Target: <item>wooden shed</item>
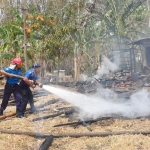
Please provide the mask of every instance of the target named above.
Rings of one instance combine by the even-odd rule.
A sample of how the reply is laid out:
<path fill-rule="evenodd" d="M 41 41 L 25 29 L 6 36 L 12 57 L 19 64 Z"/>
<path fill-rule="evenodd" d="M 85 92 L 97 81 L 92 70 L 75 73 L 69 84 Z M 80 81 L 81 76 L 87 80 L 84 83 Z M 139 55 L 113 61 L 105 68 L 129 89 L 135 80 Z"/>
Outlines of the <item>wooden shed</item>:
<path fill-rule="evenodd" d="M 136 71 L 142 72 L 146 74 L 149 74 L 150 72 L 150 38 L 146 38 L 142 39 L 135 41 L 131 43 L 128 44 L 131 45 L 132 45 L 131 51 L 131 55 L 133 56 L 131 56 L 133 65 L 131 66 L 132 70 L 132 72 L 138 72 Z M 136 58 L 139 57 L 139 64 L 136 63 L 138 63 Z M 139 65 L 138 67 L 136 66 Z"/>

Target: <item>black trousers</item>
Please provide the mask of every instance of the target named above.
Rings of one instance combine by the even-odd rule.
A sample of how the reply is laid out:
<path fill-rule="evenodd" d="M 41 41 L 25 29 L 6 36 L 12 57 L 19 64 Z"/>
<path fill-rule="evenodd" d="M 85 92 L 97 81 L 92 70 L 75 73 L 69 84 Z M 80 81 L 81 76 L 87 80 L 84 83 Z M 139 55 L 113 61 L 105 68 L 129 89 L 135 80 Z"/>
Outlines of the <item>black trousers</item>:
<path fill-rule="evenodd" d="M 5 86 L 3 98 L 1 106 L 2 111 L 3 110 L 5 110 L 8 104 L 9 99 L 12 93 L 13 93 L 15 100 L 17 111 L 20 107 L 21 103 L 21 96 L 19 90 L 19 85 L 18 84 L 12 85 L 11 85 L 7 83 Z"/>
<path fill-rule="evenodd" d="M 21 87 L 20 85 L 20 93 L 22 97 L 22 99 L 20 109 L 18 113 L 20 115 L 24 115 L 25 111 L 26 111 L 26 107 L 29 101 L 31 107 L 34 106 L 33 97 L 32 91 L 31 91 L 29 87 Z"/>

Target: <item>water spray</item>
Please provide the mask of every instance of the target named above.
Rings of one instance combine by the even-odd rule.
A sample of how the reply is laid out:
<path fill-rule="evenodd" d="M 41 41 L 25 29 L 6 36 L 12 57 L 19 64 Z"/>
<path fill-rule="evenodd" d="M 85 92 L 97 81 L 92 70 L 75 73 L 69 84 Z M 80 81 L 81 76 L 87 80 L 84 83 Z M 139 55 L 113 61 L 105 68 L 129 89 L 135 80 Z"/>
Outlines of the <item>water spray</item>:
<path fill-rule="evenodd" d="M 67 102 L 75 106 L 79 109 L 78 118 L 78 119 L 83 120 L 90 118 L 91 119 L 96 119 L 101 117 L 114 116 L 121 116 L 130 118 L 134 118 L 144 116 L 149 116 L 150 114 L 150 96 L 149 92 L 145 89 L 143 89 L 140 91 L 136 93 L 132 94 L 128 100 L 123 98 L 118 97 L 118 96 L 114 91 L 110 89 L 106 89 L 102 87 L 99 87 L 96 94 L 92 95 L 89 96 L 67 90 L 64 89 L 46 85 L 38 84 L 38 86 L 39 86 L 45 90 L 57 96 Z M 99 77 L 104 73 L 109 74 L 109 70 L 113 70 L 118 69 L 115 65 L 108 63 L 108 59 L 105 63 L 106 64 L 110 64 L 109 66 L 107 65 L 103 65 L 106 67 L 101 67 L 103 68 L 98 71 L 97 77 L 96 75 L 95 78 Z M 21 78 L 19 79 L 24 79 L 24 77 L 14 75 L 14 77 Z"/>
<path fill-rule="evenodd" d="M 98 92 L 94 95 L 89 96 L 85 95 L 79 93 L 66 90 L 61 88 L 57 88 L 52 86 L 44 85 L 43 88 L 53 94 L 76 107 L 79 108 L 78 119 L 84 120 L 89 118 L 94 119 L 96 119 L 102 117 L 113 116 L 111 117 L 117 116 L 121 116 L 130 118 L 134 118 L 143 116 L 149 116 L 150 112 L 150 95 L 148 91 L 144 89 L 136 93 L 132 94 L 128 100 L 127 99 L 119 98 L 115 92 L 109 89 L 105 89 L 101 87 L 99 88 Z"/>

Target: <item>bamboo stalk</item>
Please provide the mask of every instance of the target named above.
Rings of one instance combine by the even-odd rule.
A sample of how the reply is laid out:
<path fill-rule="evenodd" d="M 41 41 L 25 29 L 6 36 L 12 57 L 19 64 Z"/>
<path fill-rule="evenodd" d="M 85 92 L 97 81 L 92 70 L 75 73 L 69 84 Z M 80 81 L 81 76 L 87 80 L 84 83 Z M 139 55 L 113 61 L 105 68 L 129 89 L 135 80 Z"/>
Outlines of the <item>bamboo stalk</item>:
<path fill-rule="evenodd" d="M 107 136 L 118 135 L 127 134 L 141 134 L 146 135 L 150 134 L 150 133 L 149 129 L 148 131 L 121 131 L 105 132 L 98 132 L 82 133 L 67 133 L 57 134 L 53 135 L 54 138 L 67 137 L 82 137 L 87 136 L 92 137 L 99 136 L 97 137 L 102 136 L 102 137 Z M 12 130 L 0 129 L 0 131 L 1 133 L 12 134 L 26 135 L 34 137 L 45 138 L 49 137 L 51 135 L 49 134 L 40 133 L 32 132 L 27 132 Z"/>
<path fill-rule="evenodd" d="M 8 117 L 11 117 L 16 115 L 16 112 L 12 113 L 6 115 L 0 116 L 0 120 L 4 119 Z"/>

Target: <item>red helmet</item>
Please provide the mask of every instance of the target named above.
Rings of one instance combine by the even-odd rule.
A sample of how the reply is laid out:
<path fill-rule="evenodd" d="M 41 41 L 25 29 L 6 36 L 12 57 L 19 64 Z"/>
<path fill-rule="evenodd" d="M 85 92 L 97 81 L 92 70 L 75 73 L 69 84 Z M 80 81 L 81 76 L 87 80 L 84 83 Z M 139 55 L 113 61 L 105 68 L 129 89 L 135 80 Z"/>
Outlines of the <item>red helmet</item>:
<path fill-rule="evenodd" d="M 11 64 L 22 64 L 22 60 L 19 58 L 14 58 L 11 62 Z"/>

